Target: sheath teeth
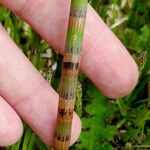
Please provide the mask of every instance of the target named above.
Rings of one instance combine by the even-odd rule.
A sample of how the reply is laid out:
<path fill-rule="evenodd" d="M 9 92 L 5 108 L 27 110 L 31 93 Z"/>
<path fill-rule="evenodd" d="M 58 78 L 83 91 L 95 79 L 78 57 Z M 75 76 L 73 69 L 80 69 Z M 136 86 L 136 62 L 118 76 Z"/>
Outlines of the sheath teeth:
<path fill-rule="evenodd" d="M 59 102 L 57 118 L 56 129 L 54 141 L 54 146 L 55 150 L 68 150 L 69 148 L 71 132 L 73 114 L 75 105 L 76 94 L 78 78 L 78 74 L 80 61 L 82 45 L 83 37 L 85 22 L 87 6 L 87 0 L 72 0 L 71 2 L 71 6 L 69 22 L 67 36 L 65 50 L 65 52 L 63 60 L 62 72 L 61 77 L 59 89 Z"/>

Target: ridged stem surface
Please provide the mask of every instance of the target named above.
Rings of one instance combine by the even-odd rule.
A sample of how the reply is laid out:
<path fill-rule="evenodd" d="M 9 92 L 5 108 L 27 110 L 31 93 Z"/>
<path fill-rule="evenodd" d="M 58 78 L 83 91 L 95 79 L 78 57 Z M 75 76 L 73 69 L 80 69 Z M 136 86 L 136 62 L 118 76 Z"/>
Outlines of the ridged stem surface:
<path fill-rule="evenodd" d="M 78 79 L 78 75 L 80 62 L 82 45 L 86 16 L 87 6 L 87 0 L 72 0 L 71 3 L 70 14 L 68 28 L 66 43 L 65 50 L 65 54 L 64 54 L 62 70 L 61 79 L 59 89 L 59 101 L 57 118 L 56 129 L 54 137 L 54 149 L 57 150 L 67 150 L 69 149 L 71 133 L 72 121 L 75 104 L 76 96 L 77 85 Z"/>

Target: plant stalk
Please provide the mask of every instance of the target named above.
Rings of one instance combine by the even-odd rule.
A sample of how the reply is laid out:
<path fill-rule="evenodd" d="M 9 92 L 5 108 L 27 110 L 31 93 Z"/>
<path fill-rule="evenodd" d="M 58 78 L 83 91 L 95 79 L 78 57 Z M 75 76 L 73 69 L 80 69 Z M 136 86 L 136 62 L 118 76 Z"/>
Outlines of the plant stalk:
<path fill-rule="evenodd" d="M 54 138 L 54 149 L 57 150 L 67 150 L 69 149 L 71 134 L 72 122 L 74 109 L 75 105 L 78 77 L 79 67 L 81 55 L 82 43 L 83 39 L 85 22 L 86 18 L 87 4 L 87 0 L 71 0 L 70 14 L 68 28 L 66 43 L 64 56 L 63 61 L 61 78 L 59 88 L 59 100 L 58 109 L 57 120 Z"/>

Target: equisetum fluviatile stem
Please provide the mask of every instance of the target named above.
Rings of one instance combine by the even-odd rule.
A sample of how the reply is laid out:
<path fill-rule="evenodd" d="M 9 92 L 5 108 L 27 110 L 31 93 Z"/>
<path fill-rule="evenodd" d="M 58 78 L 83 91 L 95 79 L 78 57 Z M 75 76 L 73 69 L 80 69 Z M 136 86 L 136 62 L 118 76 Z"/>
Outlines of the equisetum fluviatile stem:
<path fill-rule="evenodd" d="M 69 149 L 71 133 L 72 121 L 75 103 L 78 78 L 79 67 L 81 55 L 82 43 L 83 39 L 85 22 L 86 18 L 87 4 L 87 0 L 71 0 L 70 14 L 68 28 L 66 43 L 64 56 L 63 59 L 62 71 L 59 89 L 59 102 L 58 109 L 57 120 L 54 138 L 54 149 L 57 150 L 67 150 Z"/>

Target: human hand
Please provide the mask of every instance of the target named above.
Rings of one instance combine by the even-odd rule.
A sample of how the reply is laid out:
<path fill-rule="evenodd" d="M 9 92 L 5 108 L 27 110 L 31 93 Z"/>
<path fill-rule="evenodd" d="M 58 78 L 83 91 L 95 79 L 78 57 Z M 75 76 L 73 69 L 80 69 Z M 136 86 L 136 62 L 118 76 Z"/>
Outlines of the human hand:
<path fill-rule="evenodd" d="M 0 83 L 0 145 L 4 146 L 12 144 L 20 138 L 22 134 L 22 124 L 19 116 L 25 121 L 44 142 L 51 145 L 53 140 L 53 134 L 57 111 L 58 95 L 47 83 L 40 74 L 27 59 L 8 36 L 1 25 L 0 28 L 0 75 L 1 73 Z M 135 87 L 138 77 L 137 66 L 125 48 L 103 22 L 91 7 L 89 5 L 88 10 L 85 32 L 81 65 L 81 69 L 94 84 L 107 96 L 113 98 L 121 97 L 126 95 Z M 37 1 L 29 0 L 0 0 L 1 3 L 23 18 L 27 22 L 46 40 L 59 52 L 63 54 L 69 9 L 69 1 L 65 0 L 35 0 Z M 81 126 L 80 120 L 76 114 L 74 116 L 72 132 L 72 138 L 71 143 L 74 143 L 80 134 Z"/>

